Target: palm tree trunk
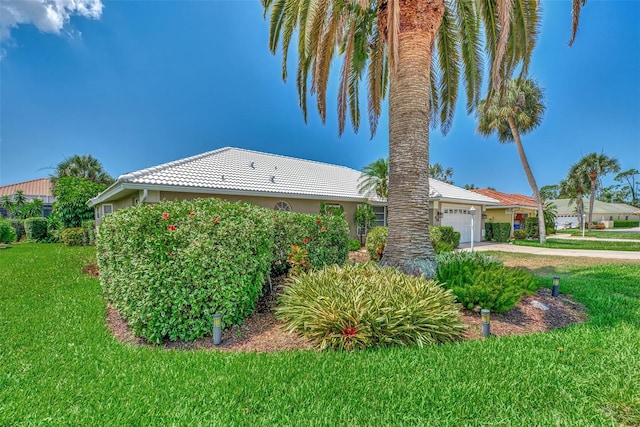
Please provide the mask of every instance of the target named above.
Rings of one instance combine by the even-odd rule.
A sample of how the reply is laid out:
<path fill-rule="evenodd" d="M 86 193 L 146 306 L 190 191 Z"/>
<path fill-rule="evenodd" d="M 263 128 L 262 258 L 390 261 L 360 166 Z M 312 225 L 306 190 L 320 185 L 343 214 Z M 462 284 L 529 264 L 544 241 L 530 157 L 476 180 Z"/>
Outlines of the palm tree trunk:
<path fill-rule="evenodd" d="M 582 189 L 577 189 L 576 193 L 577 201 L 577 211 L 579 224 L 579 228 L 582 229 L 584 220 L 583 217 L 584 211 L 583 198 L 583 194 Z"/>
<path fill-rule="evenodd" d="M 517 126 L 513 117 L 509 117 L 508 120 L 511 132 L 518 150 L 519 156 L 530 186 L 532 190 L 537 204 L 538 216 L 539 238 L 540 243 L 545 244 L 546 242 L 546 228 L 544 220 L 544 214 L 542 200 L 535 179 L 533 175 L 525 153 Z"/>
<path fill-rule="evenodd" d="M 590 177 L 590 192 L 591 190 L 589 205 L 588 226 L 588 230 L 591 231 L 592 227 L 592 220 L 594 205 L 595 198 L 596 186 L 597 175 L 590 174 L 589 179 Z"/>
<path fill-rule="evenodd" d="M 388 239 L 380 265 L 394 266 L 407 274 L 434 278 L 437 266 L 429 234 L 429 130 L 430 72 L 432 53 L 435 38 L 444 14 L 444 0 L 399 0 L 400 16 L 397 50 L 397 68 L 391 70 L 389 96 L 389 152 Z"/>

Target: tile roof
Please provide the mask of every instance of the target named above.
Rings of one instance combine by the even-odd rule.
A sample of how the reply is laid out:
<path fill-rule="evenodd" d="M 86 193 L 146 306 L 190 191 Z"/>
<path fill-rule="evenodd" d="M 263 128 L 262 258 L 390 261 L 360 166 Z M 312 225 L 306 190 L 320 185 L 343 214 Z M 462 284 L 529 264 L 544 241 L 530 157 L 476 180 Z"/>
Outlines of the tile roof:
<path fill-rule="evenodd" d="M 640 213 L 638 208 L 630 205 L 619 203 L 609 203 L 596 200 L 595 199 L 593 213 L 595 215 L 613 215 L 617 214 L 626 215 L 639 215 Z M 576 206 L 575 200 L 573 202 L 569 199 L 555 199 L 549 201 L 556 205 L 557 215 L 560 216 L 575 216 Z M 589 198 L 583 198 L 583 203 L 586 214 L 588 213 L 589 207 Z"/>
<path fill-rule="evenodd" d="M 122 175 L 118 178 L 117 182 L 96 198 L 92 199 L 91 204 L 99 203 L 104 199 L 112 199 L 122 186 L 134 185 L 138 188 L 145 185 L 152 187 L 173 187 L 182 191 L 199 190 L 250 193 L 256 195 L 287 195 L 302 198 L 306 197 L 360 201 L 366 201 L 368 197 L 359 193 L 358 188 L 361 172 L 347 167 L 278 155 L 230 147 L 226 147 L 201 154 Z M 439 181 L 430 179 L 430 198 L 435 199 L 461 199 L 465 201 L 494 204 L 498 201 Z M 369 199 L 374 202 L 386 202 L 374 196 Z"/>
<path fill-rule="evenodd" d="M 537 208 L 537 203 L 533 197 L 531 197 L 519 194 L 510 194 L 504 193 L 491 189 L 474 189 L 473 192 L 484 195 L 499 201 L 501 205 L 507 206 L 520 207 L 530 207 Z"/>
<path fill-rule="evenodd" d="M 18 190 L 22 190 L 26 196 L 38 196 L 43 197 L 47 196 L 51 197 L 52 195 L 50 178 L 42 178 L 4 186 L 0 186 L 0 196 L 15 194 Z"/>

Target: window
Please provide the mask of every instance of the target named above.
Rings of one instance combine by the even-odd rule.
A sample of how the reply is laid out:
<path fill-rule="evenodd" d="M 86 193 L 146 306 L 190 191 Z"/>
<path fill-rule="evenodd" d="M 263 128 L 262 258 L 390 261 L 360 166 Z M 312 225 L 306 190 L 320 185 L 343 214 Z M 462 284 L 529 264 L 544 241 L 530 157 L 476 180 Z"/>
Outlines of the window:
<path fill-rule="evenodd" d="M 101 217 L 101 213 L 100 208 L 96 206 L 94 210 L 94 215 L 96 220 L 99 220 Z"/>
<path fill-rule="evenodd" d="M 111 214 L 113 211 L 113 205 L 111 204 L 105 204 L 103 205 L 102 206 L 102 212 L 103 216 L 105 216 Z"/>
<path fill-rule="evenodd" d="M 385 226 L 387 225 L 386 220 L 386 207 L 382 206 L 374 206 L 373 208 L 376 215 L 376 225 L 379 226 Z"/>
<path fill-rule="evenodd" d="M 274 210 L 279 211 L 292 211 L 292 209 L 289 203 L 285 201 L 280 201 L 278 202 L 277 202 L 274 208 Z"/>

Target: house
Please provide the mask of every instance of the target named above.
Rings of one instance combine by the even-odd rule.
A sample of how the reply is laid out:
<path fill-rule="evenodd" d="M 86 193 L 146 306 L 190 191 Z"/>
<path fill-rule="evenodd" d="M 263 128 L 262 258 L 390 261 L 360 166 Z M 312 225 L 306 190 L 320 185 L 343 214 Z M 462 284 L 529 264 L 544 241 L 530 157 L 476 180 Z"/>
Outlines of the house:
<path fill-rule="evenodd" d="M 603 222 L 610 227 L 612 224 L 607 224 L 611 222 L 615 220 L 640 220 L 640 209 L 630 205 L 619 203 L 609 203 L 595 200 L 593 211 L 592 220 L 596 222 Z M 577 217 L 576 210 L 577 206 L 575 200 L 567 199 L 555 199 L 550 202 L 555 204 L 557 212 L 556 217 L 556 226 L 560 229 L 575 227 L 579 226 L 580 222 Z M 590 198 L 583 198 L 584 212 L 588 220 Z"/>
<path fill-rule="evenodd" d="M 28 202 L 34 199 L 41 199 L 43 202 L 43 216 L 48 216 L 52 209 L 52 205 L 55 199 L 52 193 L 51 182 L 50 178 L 43 178 L 2 186 L 0 186 L 0 197 L 5 196 L 14 196 L 18 191 L 22 191 L 26 198 L 27 203 Z M 7 212 L 2 208 L 0 206 L 0 215 L 7 216 Z"/>
<path fill-rule="evenodd" d="M 230 147 L 227 147 L 130 173 L 120 176 L 114 184 L 87 203 L 94 208 L 98 225 L 103 217 L 114 211 L 140 203 L 155 203 L 164 200 L 189 199 L 208 197 L 216 197 L 231 201 L 248 202 L 271 209 L 319 214 L 321 203 L 342 207 L 353 237 L 357 236 L 353 216 L 358 205 L 369 204 L 375 209 L 378 225 L 386 225 L 386 201 L 375 196 L 359 194 L 358 188 L 361 172 L 342 166 Z M 432 225 L 451 225 L 462 234 L 461 242 L 470 241 L 470 218 L 468 210 L 472 205 L 479 211 L 483 211 L 485 205 L 498 204 L 496 200 L 435 180 L 430 180 L 431 209 L 429 213 Z M 480 240 L 480 221 L 476 221 L 475 240 Z"/>
<path fill-rule="evenodd" d="M 537 203 L 533 197 L 517 194 L 511 194 L 503 193 L 493 189 L 474 189 L 473 192 L 486 196 L 499 201 L 499 205 L 487 206 L 485 214 L 486 216 L 486 222 L 495 223 L 510 223 L 512 232 L 518 229 L 524 229 L 526 217 L 537 216 Z"/>

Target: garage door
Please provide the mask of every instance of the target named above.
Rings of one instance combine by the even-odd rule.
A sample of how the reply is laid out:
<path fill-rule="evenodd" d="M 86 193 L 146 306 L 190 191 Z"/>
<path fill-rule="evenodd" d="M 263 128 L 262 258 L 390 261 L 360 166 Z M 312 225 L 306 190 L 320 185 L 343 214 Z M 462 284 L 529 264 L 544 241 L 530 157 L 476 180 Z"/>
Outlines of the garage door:
<path fill-rule="evenodd" d="M 460 241 L 462 243 L 467 243 L 471 241 L 471 218 L 468 209 L 452 208 L 448 208 L 443 211 L 444 215 L 440 223 L 444 226 L 451 226 L 462 235 Z M 478 218 L 476 218 L 474 222 L 475 224 L 474 241 L 480 241 L 480 230 Z"/>

